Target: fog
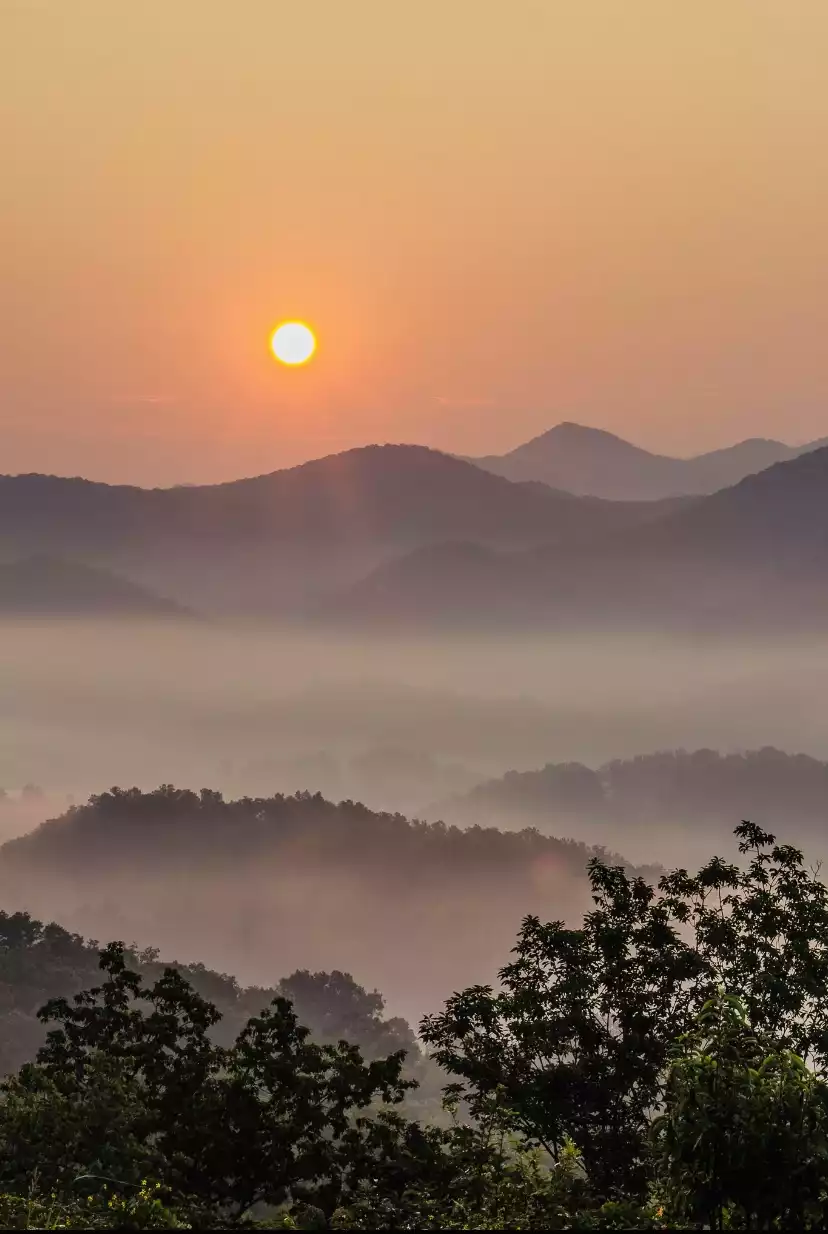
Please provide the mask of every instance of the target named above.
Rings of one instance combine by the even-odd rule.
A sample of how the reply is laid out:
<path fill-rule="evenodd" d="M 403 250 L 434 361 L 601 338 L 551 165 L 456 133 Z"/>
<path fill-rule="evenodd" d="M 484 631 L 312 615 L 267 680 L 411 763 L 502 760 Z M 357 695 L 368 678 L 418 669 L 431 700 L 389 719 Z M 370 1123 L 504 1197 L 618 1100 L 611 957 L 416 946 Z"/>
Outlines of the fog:
<path fill-rule="evenodd" d="M 385 809 L 425 807 L 444 782 L 457 785 L 551 761 L 578 760 L 590 764 L 671 747 L 737 749 L 769 745 L 828 757 L 828 715 L 822 702 L 828 678 L 828 643 L 669 641 L 653 637 L 519 641 L 334 639 L 252 628 L 157 624 L 145 626 L 68 622 L 2 626 L 0 652 L 0 785 L 13 789 L 32 782 L 56 794 L 80 797 L 114 783 L 149 787 L 164 781 L 249 793 L 302 788 L 332 790 L 339 765 L 342 791 Z M 393 757 L 383 786 L 378 750 L 422 760 L 422 786 L 406 785 L 395 799 Z"/>
<path fill-rule="evenodd" d="M 11 796 L 0 804 L 4 840 L 112 785 L 152 788 L 164 782 L 195 789 L 208 786 L 232 797 L 311 790 L 332 799 L 359 799 L 372 808 L 434 818 L 456 797 L 486 779 L 555 762 L 579 761 L 593 767 L 607 761 L 671 748 L 737 750 L 768 746 L 828 758 L 827 644 L 623 637 L 524 641 L 335 639 L 262 628 L 211 625 L 46 623 L 5 624 L 0 649 L 0 783 Z M 99 936 L 119 934 L 233 971 L 247 981 L 272 982 L 295 966 L 348 967 L 365 984 L 385 984 L 391 1008 L 412 1015 L 455 984 L 488 979 L 506 958 L 520 916 L 531 909 L 551 917 L 583 910 L 586 885 L 570 891 L 536 878 L 524 904 L 518 882 L 495 914 L 496 871 L 438 889 L 421 889 L 431 917 L 424 935 L 416 888 L 366 895 L 357 864 L 346 870 L 332 861 L 328 881 L 321 881 L 324 859 L 279 881 L 251 880 L 251 868 L 202 869 L 196 843 L 183 882 L 142 875 L 140 911 L 129 899 L 129 870 L 114 882 L 112 870 L 67 889 L 49 878 L 14 892 L 17 904 Z M 691 832 L 642 825 L 542 827 L 550 833 L 601 844 L 639 864 L 690 861 L 705 854 Z M 209 900 L 223 902 L 222 928 L 207 929 L 200 916 Z M 453 942 L 437 965 L 422 953 L 443 931 Z M 722 824 L 719 852 L 733 852 L 727 833 L 742 813 Z M 480 822 L 520 828 L 527 820 L 504 816 Z M 45 796 L 19 795 L 24 785 L 38 785 Z M 283 932 L 276 947 L 269 920 Z M 478 937 L 488 912 L 488 934 Z"/>

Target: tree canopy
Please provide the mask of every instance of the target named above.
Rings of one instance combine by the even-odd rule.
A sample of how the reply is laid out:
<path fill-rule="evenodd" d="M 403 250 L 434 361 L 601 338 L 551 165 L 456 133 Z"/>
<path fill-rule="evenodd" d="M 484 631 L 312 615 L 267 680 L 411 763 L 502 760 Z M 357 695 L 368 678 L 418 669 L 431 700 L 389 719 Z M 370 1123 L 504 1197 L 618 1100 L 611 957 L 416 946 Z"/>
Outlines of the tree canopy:
<path fill-rule="evenodd" d="M 54 996 L 38 1013 L 48 1032 L 36 1058 L 2 1083 L 0 1102 L 0 1218 L 10 1227 L 174 1228 L 179 1226 L 380 1229 L 828 1229 L 828 892 L 797 850 L 746 822 L 738 829 L 739 861 L 712 858 L 696 874 L 675 870 L 655 885 L 598 859 L 589 867 L 595 904 L 578 929 L 528 916 L 497 987 L 475 986 L 459 992 L 421 1026 L 423 1036 L 447 1074 L 444 1124 L 413 1118 L 409 1099 L 417 1081 L 404 1064 L 408 1027 L 382 1018 L 383 1002 L 340 973 L 297 972 L 230 1037 L 216 1006 L 181 972 L 113 943 L 99 953 L 102 979 L 72 997 Z M 35 922 L 7 918 L 3 925 L 10 937 L 39 937 Z M 366 1052 L 337 1033 L 365 1033 Z M 299 1007 L 317 1022 L 316 1036 L 300 1022 Z"/>
<path fill-rule="evenodd" d="M 454 995 L 441 1013 L 425 1019 L 422 1034 L 442 1066 L 458 1078 L 473 1107 L 499 1089 L 506 1094 L 513 1128 L 556 1155 L 569 1137 L 581 1148 L 589 1175 L 608 1198 L 618 1193 L 646 1194 L 650 1120 L 663 1098 L 665 1070 L 673 1043 L 691 1028 L 693 1018 L 721 984 L 742 997 L 753 1026 L 805 1057 L 821 1076 L 828 1062 L 828 892 L 820 879 L 804 867 L 802 854 L 748 822 L 736 829 L 744 867 L 715 857 L 694 876 L 681 869 L 661 878 L 658 888 L 595 859 L 590 866 L 595 905 L 578 930 L 528 917 L 523 922 L 512 962 L 501 971 L 500 987 L 476 986 Z"/>

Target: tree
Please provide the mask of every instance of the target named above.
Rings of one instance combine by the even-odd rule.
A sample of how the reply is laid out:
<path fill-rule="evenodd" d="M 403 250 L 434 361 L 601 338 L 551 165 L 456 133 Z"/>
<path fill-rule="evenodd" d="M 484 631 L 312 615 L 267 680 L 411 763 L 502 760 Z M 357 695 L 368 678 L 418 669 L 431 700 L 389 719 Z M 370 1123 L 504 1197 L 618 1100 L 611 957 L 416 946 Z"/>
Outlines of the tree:
<path fill-rule="evenodd" d="M 555 1161 L 511 1133 L 504 1093 L 496 1092 L 484 1103 L 474 1124 L 459 1122 L 456 1096 L 450 1094 L 447 1103 L 454 1117 L 450 1127 L 392 1127 L 392 1149 L 384 1155 L 390 1166 L 378 1172 L 371 1187 L 335 1213 L 331 1225 L 347 1229 L 466 1230 L 493 1229 L 648 1229 L 657 1224 L 653 1210 L 632 1200 L 604 1203 L 597 1199 L 584 1172 L 581 1157 L 576 1147 L 568 1141 Z M 397 1121 L 394 1115 L 382 1115 L 374 1124 L 375 1131 Z"/>
<path fill-rule="evenodd" d="M 691 1028 L 695 1016 L 721 983 L 740 992 L 756 1030 L 777 1032 L 780 1047 L 795 1051 L 821 1071 L 828 1061 L 828 892 L 815 873 L 804 868 L 802 854 L 746 822 L 736 830 L 746 869 L 714 858 L 693 877 L 681 869 L 660 879 L 659 893 L 644 881 L 596 859 L 589 864 L 595 908 L 576 931 L 527 916 L 519 934 L 514 960 L 500 972 L 501 988 L 473 987 L 453 996 L 442 1013 L 425 1019 L 421 1032 L 442 1067 L 459 1078 L 474 1112 L 498 1087 L 506 1093 L 514 1128 L 556 1157 L 568 1137 L 580 1147 L 593 1186 L 602 1196 L 645 1196 L 649 1171 L 649 1124 L 663 1098 L 663 1080 L 673 1042 Z"/>
<path fill-rule="evenodd" d="M 666 1086 L 665 1111 L 655 1122 L 657 1190 L 672 1218 L 684 1225 L 713 1229 L 826 1228 L 828 1168 L 828 1088 L 797 1055 L 751 1029 L 744 1005 L 738 998 L 720 991 L 704 1005 L 693 1029 L 675 1044 Z"/>
<path fill-rule="evenodd" d="M 514 1142 L 499 1092 L 486 1105 L 476 1126 L 455 1122 L 449 1127 L 423 1126 L 402 1116 L 398 1107 L 410 1083 L 401 1079 L 403 1052 L 365 1063 L 355 1045 L 315 1043 L 282 997 L 249 1021 L 233 1046 L 223 1049 L 210 1036 L 219 1014 L 173 969 L 148 986 L 128 966 L 123 946 L 113 943 L 100 954 L 105 981 L 70 1000 L 54 999 L 40 1014 L 52 1027 L 36 1061 L 3 1085 L 0 1113 L 0 1215 L 10 1228 L 40 1223 L 70 1228 L 196 1224 L 199 1228 L 245 1224 L 256 1204 L 277 1207 L 276 1222 L 359 1228 L 569 1228 L 571 1213 L 584 1205 L 603 1224 L 623 1227 L 639 1209 L 624 1208 L 625 1219 L 607 1220 L 592 1204 L 573 1149 L 567 1146 L 556 1164 Z"/>
<path fill-rule="evenodd" d="M 301 1023 L 307 1026 L 316 1040 L 322 1043 L 332 1043 L 342 1040 L 358 1043 L 367 1058 L 382 1057 L 403 1048 L 408 1055 L 420 1053 L 416 1037 L 407 1022 L 399 1017 L 383 1018 L 385 1003 L 381 994 L 376 990 L 369 992 L 355 982 L 351 974 L 338 971 L 312 973 L 307 970 L 299 970 L 279 983 L 278 993 L 290 1001 Z"/>
<path fill-rule="evenodd" d="M 219 1018 L 214 1008 L 196 995 L 178 973 L 170 969 L 147 991 L 138 975 L 127 968 L 123 946 L 114 943 L 101 952 L 100 965 L 107 977 L 103 984 L 73 997 L 50 1000 L 38 1015 L 42 1021 L 54 1024 L 35 1062 L 4 1084 L 0 1113 L 0 1139 L 5 1153 L 0 1175 L 5 1186 L 19 1187 L 36 1172 L 47 1185 L 59 1186 L 73 1175 L 88 1173 L 136 1184 L 143 1177 L 173 1173 L 175 1187 L 190 1181 L 180 1162 L 190 1159 L 208 1108 L 216 1108 L 223 1052 L 210 1041 L 209 1030 Z"/>
<path fill-rule="evenodd" d="M 298 1022 L 288 1002 L 280 997 L 248 1023 L 231 1049 L 216 1046 L 209 1033 L 220 1016 L 175 970 L 168 970 L 149 988 L 127 967 L 122 944 L 112 944 L 101 953 L 104 983 L 69 1000 L 55 999 L 40 1014 L 52 1027 L 36 1061 L 4 1084 L 0 1106 L 0 1183 L 11 1192 L 23 1195 L 35 1175 L 46 1188 L 63 1189 L 80 1173 L 136 1187 L 145 1177 L 161 1181 L 167 1195 L 185 1197 L 197 1209 L 235 1219 L 255 1203 L 280 1204 L 304 1198 L 329 1213 L 375 1169 L 377 1144 L 360 1112 L 377 1103 L 399 1103 L 410 1084 L 400 1078 L 404 1053 L 365 1063 L 356 1045 L 316 1045 Z"/>
<path fill-rule="evenodd" d="M 438 1058 L 458 1080 L 445 1091 L 453 1117 L 449 1127 L 417 1123 L 404 1115 L 403 1049 L 369 1061 L 348 1041 L 316 1040 L 280 994 L 227 1045 L 216 1039 L 219 1011 L 179 973 L 158 967 L 156 953 L 143 953 L 150 980 L 131 970 L 124 946 L 113 943 L 100 954 L 103 981 L 72 999 L 55 997 L 39 1013 L 50 1029 L 37 1059 L 0 1088 L 0 1219 L 10 1226 L 196 1225 L 200 1228 L 249 1225 L 255 1205 L 268 1205 L 284 1228 L 430 1229 L 649 1228 L 676 1221 L 697 1228 L 824 1228 L 828 1222 L 828 892 L 798 852 L 747 823 L 738 828 L 742 866 L 714 858 L 693 878 L 684 869 L 662 877 L 658 890 L 618 867 L 592 863 L 595 907 L 577 930 L 527 917 L 499 990 L 476 986 L 455 996 L 423 1029 Z M 377 1049 L 388 1029 L 379 995 L 366 993 L 344 974 L 299 974 L 294 984 L 328 1036 L 347 1024 L 373 1025 Z M 0 919 L 2 938 L 46 944 L 47 932 L 24 916 Z M 71 958 L 83 942 L 61 932 L 48 945 Z M 195 969 L 205 983 L 224 991 L 227 979 Z M 475 1119 L 460 1121 L 465 1099 Z"/>
<path fill-rule="evenodd" d="M 174 967 L 203 999 L 213 1004 L 222 1017 L 210 1030 L 214 1042 L 230 1048 L 252 1014 L 256 1014 L 279 994 L 292 1002 L 299 1020 L 319 1043 L 334 1044 L 342 1038 L 359 1045 L 367 1059 L 383 1057 L 400 1049 L 407 1050 L 406 1073 L 426 1084 L 432 1107 L 439 1107 L 439 1096 L 443 1075 L 426 1060 L 408 1023 L 396 1017 L 384 1018 L 384 998 L 376 991 L 369 993 L 348 974 L 296 972 L 273 988 L 241 987 L 234 977 L 211 970 L 201 963 L 169 964 L 160 961 L 158 948 L 149 947 L 124 953 L 126 961 L 150 987 L 162 977 L 167 967 Z M 24 1063 L 33 1061 L 46 1036 L 46 1027 L 38 1017 L 39 1008 L 54 998 L 69 998 L 95 984 L 100 972 L 98 945 L 51 923 L 46 925 L 24 913 L 0 913 L 0 1077 L 17 1072 Z"/>

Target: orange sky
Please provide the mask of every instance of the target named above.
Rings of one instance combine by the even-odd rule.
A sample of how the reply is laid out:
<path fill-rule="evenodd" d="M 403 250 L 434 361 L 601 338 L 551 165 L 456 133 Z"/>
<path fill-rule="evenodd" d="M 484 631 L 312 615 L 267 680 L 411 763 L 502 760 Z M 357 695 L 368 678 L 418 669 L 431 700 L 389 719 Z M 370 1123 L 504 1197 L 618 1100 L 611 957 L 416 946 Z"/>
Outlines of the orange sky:
<path fill-rule="evenodd" d="M 604 426 L 654 448 L 688 453 L 756 433 L 800 440 L 828 434 L 828 89 L 828 4 L 821 0 L 209 0 L 0 0 L 0 470 L 45 470 L 151 484 L 218 479 L 264 471 L 372 440 L 416 441 L 462 452 L 502 451 L 563 418 Z M 307 319 L 319 330 L 319 355 L 304 369 L 281 369 L 267 351 L 268 329 L 286 316 Z"/>

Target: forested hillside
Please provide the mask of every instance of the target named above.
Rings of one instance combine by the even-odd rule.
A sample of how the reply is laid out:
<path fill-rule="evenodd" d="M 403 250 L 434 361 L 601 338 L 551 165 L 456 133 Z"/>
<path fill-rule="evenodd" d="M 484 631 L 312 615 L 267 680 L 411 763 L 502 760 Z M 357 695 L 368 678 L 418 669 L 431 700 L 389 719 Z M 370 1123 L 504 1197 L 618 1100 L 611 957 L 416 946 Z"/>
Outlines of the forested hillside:
<path fill-rule="evenodd" d="M 116 942 L 103 949 L 94 975 L 92 948 L 82 940 L 22 916 L 0 917 L 7 1020 L 14 1002 L 53 992 L 38 1018 L 50 1030 L 36 1057 L 2 1082 L 0 1096 L 0 1219 L 7 1228 L 566 1229 L 826 1229 L 828 1209 L 828 891 L 796 850 L 747 822 L 740 826 L 737 863 L 714 858 L 692 876 L 684 869 L 661 877 L 657 887 L 597 859 L 589 866 L 594 906 L 577 929 L 528 915 L 496 985 L 463 988 L 421 1024 L 422 1038 L 450 1079 L 444 1099 L 448 1123 L 415 1118 L 417 1081 L 405 1056 L 412 1044 L 406 1026 L 381 1020 L 381 1004 L 341 975 L 297 975 L 273 991 L 243 991 L 231 980 L 198 967 L 164 968 L 153 953 L 135 954 Z M 365 1036 L 365 1049 L 333 1037 L 341 1029 Z M 69 998 L 59 992 L 83 977 L 88 988 Z"/>
<path fill-rule="evenodd" d="M 580 763 L 550 763 L 537 771 L 512 771 L 434 806 L 430 812 L 456 824 L 520 828 L 530 826 L 620 848 L 632 855 L 651 843 L 652 829 L 657 827 L 665 857 L 672 846 L 708 847 L 742 814 L 764 825 L 784 814 L 791 839 L 819 858 L 828 835 L 828 763 L 803 754 L 789 754 L 768 746 L 759 750 L 725 754 L 711 749 L 662 751 L 629 759 L 616 759 L 593 769 Z"/>
<path fill-rule="evenodd" d="M 365 990 L 347 973 L 296 971 L 269 988 L 240 986 L 235 977 L 209 969 L 200 962 L 188 964 L 162 960 L 157 948 L 130 949 L 126 958 L 146 982 L 159 979 L 170 962 L 199 995 L 209 1000 L 222 1015 L 214 1037 L 222 1044 L 229 1044 L 247 1021 L 277 997 L 289 998 L 304 1025 L 308 1026 L 316 1041 L 329 1044 L 345 1038 L 359 1045 L 369 1059 L 402 1049 L 419 1058 L 420 1051 L 414 1032 L 403 1019 L 385 1017 L 382 994 Z M 95 982 L 99 974 L 99 945 L 52 923 L 45 924 L 22 912 L 9 914 L 0 910 L 0 1074 L 7 1075 L 35 1057 L 47 1034 L 36 1013 L 49 1000 L 61 997 L 70 998 Z"/>
<path fill-rule="evenodd" d="M 119 937 L 161 947 L 163 953 L 235 973 L 247 984 L 271 985 L 281 975 L 302 968 L 349 971 L 382 990 L 393 1010 L 414 1019 L 468 980 L 489 980 L 526 910 L 576 919 L 590 905 L 586 862 L 600 850 L 530 830 L 508 832 L 476 827 L 465 829 L 375 812 L 355 802 L 333 803 L 310 793 L 229 800 L 208 789 L 198 793 L 163 786 L 153 792 L 112 789 L 0 848 L 0 888 L 6 904 L 50 917 L 89 937 Z"/>

